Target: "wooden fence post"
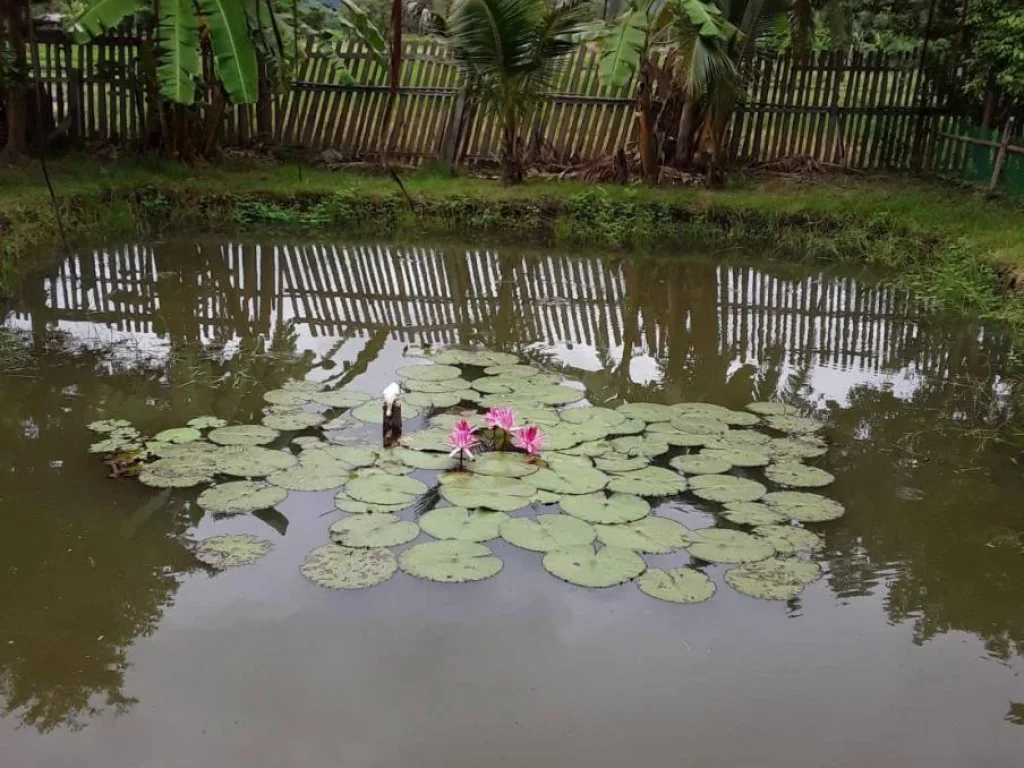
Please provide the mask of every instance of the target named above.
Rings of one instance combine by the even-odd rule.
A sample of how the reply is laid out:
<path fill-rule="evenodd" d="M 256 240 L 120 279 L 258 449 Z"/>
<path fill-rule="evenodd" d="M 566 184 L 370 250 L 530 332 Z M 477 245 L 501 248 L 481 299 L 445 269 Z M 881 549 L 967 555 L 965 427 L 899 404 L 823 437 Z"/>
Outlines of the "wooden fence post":
<path fill-rule="evenodd" d="M 999 147 L 997 151 L 993 168 L 993 172 L 989 187 L 992 192 L 996 189 L 1003 169 L 1005 165 L 1008 152 L 1008 148 L 1012 137 L 1015 118 L 1011 116 L 1006 120 Z"/>
<path fill-rule="evenodd" d="M 447 173 L 454 174 L 458 156 L 458 150 L 463 131 L 463 125 L 467 111 L 467 92 L 465 87 L 459 90 L 449 123 L 443 136 L 441 151 L 441 161 Z"/>

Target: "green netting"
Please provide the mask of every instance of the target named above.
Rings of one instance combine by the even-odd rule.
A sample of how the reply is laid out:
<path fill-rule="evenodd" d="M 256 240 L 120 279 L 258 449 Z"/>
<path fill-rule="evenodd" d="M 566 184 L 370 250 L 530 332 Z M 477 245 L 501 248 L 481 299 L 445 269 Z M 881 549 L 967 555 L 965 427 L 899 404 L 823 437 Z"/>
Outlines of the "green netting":
<path fill-rule="evenodd" d="M 992 147 L 971 145 L 968 143 L 960 177 L 969 182 L 987 186 L 990 184 L 998 150 Z M 997 191 L 1016 197 L 1024 197 L 1024 154 L 1008 153 L 1007 158 L 997 185 Z M 964 129 L 964 135 L 999 143 L 1002 138 L 1002 128 L 986 130 L 979 126 Z M 1017 127 L 1011 140 L 1013 146 L 1024 147 L 1024 125 Z"/>

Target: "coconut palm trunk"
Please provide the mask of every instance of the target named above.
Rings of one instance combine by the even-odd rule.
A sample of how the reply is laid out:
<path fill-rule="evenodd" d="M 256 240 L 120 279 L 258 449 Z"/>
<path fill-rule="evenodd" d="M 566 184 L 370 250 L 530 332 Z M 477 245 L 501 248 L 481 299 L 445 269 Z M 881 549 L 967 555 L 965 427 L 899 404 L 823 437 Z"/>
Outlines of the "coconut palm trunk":
<path fill-rule="evenodd" d="M 30 17 L 27 0 L 0 0 L 0 19 L 6 28 L 8 41 L 11 47 L 13 58 L 11 70 L 4 78 L 2 91 L 6 118 L 6 143 L 0 154 L 0 161 L 13 162 L 23 160 L 27 147 L 27 89 L 25 85 L 27 78 L 27 65 L 25 45 L 25 26 Z"/>

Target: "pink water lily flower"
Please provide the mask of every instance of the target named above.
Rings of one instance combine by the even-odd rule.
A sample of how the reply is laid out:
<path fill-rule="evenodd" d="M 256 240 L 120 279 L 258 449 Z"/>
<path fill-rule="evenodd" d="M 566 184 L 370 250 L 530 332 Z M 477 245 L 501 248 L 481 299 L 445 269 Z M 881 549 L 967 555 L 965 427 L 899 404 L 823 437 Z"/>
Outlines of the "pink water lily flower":
<path fill-rule="evenodd" d="M 479 443 L 474 434 L 478 428 L 469 424 L 466 420 L 462 420 L 454 425 L 452 430 L 447 439 L 447 444 L 453 448 L 449 455 L 453 458 L 458 457 L 460 461 L 464 458 L 473 459 L 472 449 L 478 445 Z"/>
<path fill-rule="evenodd" d="M 488 427 L 493 428 L 499 428 L 510 433 L 516 430 L 515 417 L 514 412 L 512 408 L 504 407 L 506 408 L 492 408 L 485 414 L 484 419 Z"/>
<path fill-rule="evenodd" d="M 517 447 L 522 448 L 531 456 L 539 455 L 541 447 L 546 437 L 535 424 L 530 426 L 518 428 L 515 432 L 514 442 Z"/>

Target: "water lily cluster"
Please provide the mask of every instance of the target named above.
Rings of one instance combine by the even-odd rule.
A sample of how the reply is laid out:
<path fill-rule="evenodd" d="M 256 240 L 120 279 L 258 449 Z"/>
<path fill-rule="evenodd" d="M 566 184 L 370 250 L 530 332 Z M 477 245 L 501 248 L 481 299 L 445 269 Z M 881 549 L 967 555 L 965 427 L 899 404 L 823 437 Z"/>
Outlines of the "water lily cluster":
<path fill-rule="evenodd" d="M 519 450 L 531 456 L 538 456 L 546 438 L 537 425 L 517 425 L 514 410 L 508 407 L 496 407 L 490 409 L 484 416 L 486 428 L 487 443 L 485 447 L 495 451 Z M 474 459 L 473 451 L 483 444 L 477 436 L 481 429 L 464 419 L 454 424 L 446 442 L 451 448 L 450 457 L 459 459 L 461 468 L 463 461 Z"/>

